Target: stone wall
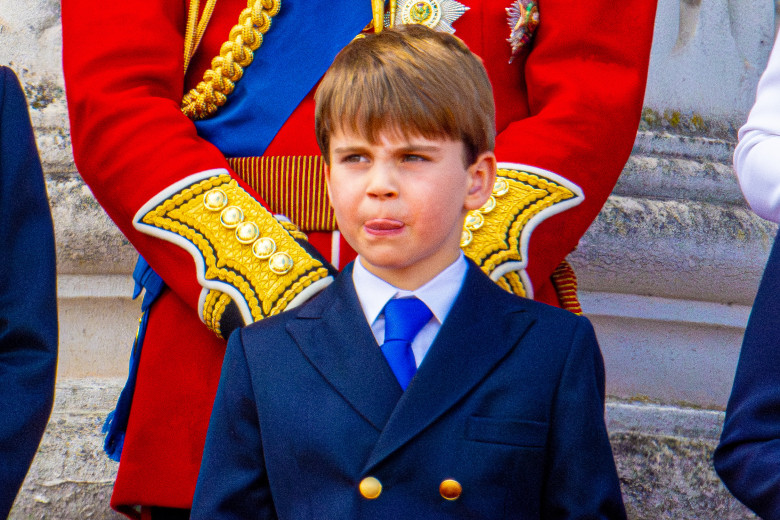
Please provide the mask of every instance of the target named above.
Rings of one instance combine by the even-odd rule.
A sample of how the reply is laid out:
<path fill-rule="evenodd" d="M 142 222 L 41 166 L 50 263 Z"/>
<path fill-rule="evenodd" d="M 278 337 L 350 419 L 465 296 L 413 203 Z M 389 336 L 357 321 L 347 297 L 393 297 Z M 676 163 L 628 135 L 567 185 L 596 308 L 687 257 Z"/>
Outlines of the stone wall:
<path fill-rule="evenodd" d="M 744 203 L 730 165 L 737 130 L 752 104 L 756 84 L 771 49 L 779 0 L 660 0 L 643 116 L 634 151 L 611 198 L 571 258 L 580 279 L 582 305 L 598 332 L 608 371 L 608 422 L 627 504 L 632 518 L 752 518 L 724 489 L 711 469 L 710 458 L 717 438 L 748 312 L 777 227 L 755 216 Z M 0 63 L 14 68 L 24 85 L 44 167 L 56 230 L 59 280 L 60 362 L 55 410 L 40 450 L 10 518 L 117 518 L 106 506 L 116 468 L 101 452 L 100 425 L 122 385 L 140 306 L 129 299 L 134 251 L 97 204 L 73 165 L 61 67 L 61 27 L 57 0 L 0 0 Z"/>

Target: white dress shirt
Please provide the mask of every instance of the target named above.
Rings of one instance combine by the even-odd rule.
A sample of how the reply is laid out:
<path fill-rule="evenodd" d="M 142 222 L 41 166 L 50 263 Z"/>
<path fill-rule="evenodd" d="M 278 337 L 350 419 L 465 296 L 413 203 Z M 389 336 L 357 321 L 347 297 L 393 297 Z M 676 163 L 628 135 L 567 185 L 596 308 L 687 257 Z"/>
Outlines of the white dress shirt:
<path fill-rule="evenodd" d="M 744 196 L 756 214 L 771 221 L 780 222 L 780 37 L 775 42 L 767 67 L 758 84 L 756 100 L 746 123 L 739 131 L 739 141 L 734 154 L 734 165 Z"/>
<path fill-rule="evenodd" d="M 416 336 L 412 343 L 412 348 L 418 368 L 429 349 L 460 291 L 468 267 L 462 252 L 457 260 L 424 285 L 413 291 L 399 289 L 371 273 L 361 264 L 359 256 L 354 263 L 352 277 L 359 301 L 367 321 L 371 328 L 378 345 L 383 345 L 385 332 L 384 306 L 391 298 L 401 298 L 416 297 L 427 305 L 433 315 L 429 321 Z"/>

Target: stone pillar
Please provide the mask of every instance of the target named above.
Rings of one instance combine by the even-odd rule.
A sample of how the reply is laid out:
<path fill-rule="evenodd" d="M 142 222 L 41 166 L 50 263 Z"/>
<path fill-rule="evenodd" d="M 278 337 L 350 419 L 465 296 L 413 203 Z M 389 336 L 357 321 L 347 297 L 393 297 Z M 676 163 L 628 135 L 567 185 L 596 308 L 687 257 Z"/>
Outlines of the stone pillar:
<path fill-rule="evenodd" d="M 730 164 L 737 133 L 754 101 L 756 85 L 774 42 L 775 4 L 772 0 L 659 0 L 643 116 L 634 151 L 610 200 L 571 258 L 581 279 L 583 308 L 595 323 L 607 361 L 610 393 L 624 398 L 639 397 L 670 403 L 686 403 L 723 408 L 728 397 L 741 339 L 755 292 L 776 231 L 776 226 L 754 215 L 745 203 Z"/>

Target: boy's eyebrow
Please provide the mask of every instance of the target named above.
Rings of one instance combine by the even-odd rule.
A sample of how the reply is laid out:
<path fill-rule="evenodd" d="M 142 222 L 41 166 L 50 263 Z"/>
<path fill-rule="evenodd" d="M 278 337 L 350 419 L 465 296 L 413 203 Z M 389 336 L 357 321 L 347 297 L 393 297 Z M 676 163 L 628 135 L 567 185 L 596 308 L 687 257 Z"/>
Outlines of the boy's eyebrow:
<path fill-rule="evenodd" d="M 398 148 L 397 151 L 402 153 L 407 152 L 434 152 L 439 150 L 441 148 L 437 145 L 420 145 L 411 144 Z"/>
<path fill-rule="evenodd" d="M 364 146 L 355 145 L 353 146 L 347 146 L 337 147 L 333 149 L 333 153 L 347 153 L 362 152 L 368 147 Z"/>
<path fill-rule="evenodd" d="M 393 149 L 393 153 L 423 152 L 435 152 L 441 148 L 437 145 L 409 144 Z M 362 152 L 366 150 L 369 146 L 361 145 L 355 145 L 353 146 L 343 146 L 334 148 L 332 153 L 347 153 Z"/>

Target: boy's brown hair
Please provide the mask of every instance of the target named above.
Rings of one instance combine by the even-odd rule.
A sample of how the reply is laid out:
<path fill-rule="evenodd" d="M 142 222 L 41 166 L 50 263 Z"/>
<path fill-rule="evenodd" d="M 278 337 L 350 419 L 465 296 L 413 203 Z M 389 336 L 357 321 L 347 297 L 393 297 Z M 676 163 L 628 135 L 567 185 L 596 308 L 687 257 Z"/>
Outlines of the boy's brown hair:
<path fill-rule="evenodd" d="M 338 54 L 316 91 L 315 131 L 318 143 L 326 162 L 330 164 L 329 147 L 330 137 L 334 131 L 350 131 L 365 138 L 374 145 L 383 131 L 397 131 L 404 135 L 416 135 L 430 139 L 449 138 L 464 142 L 466 165 L 473 164 L 480 153 L 494 150 L 495 139 L 495 110 L 491 85 L 481 60 L 457 37 L 418 25 L 406 25 L 366 35 L 353 41 Z"/>

